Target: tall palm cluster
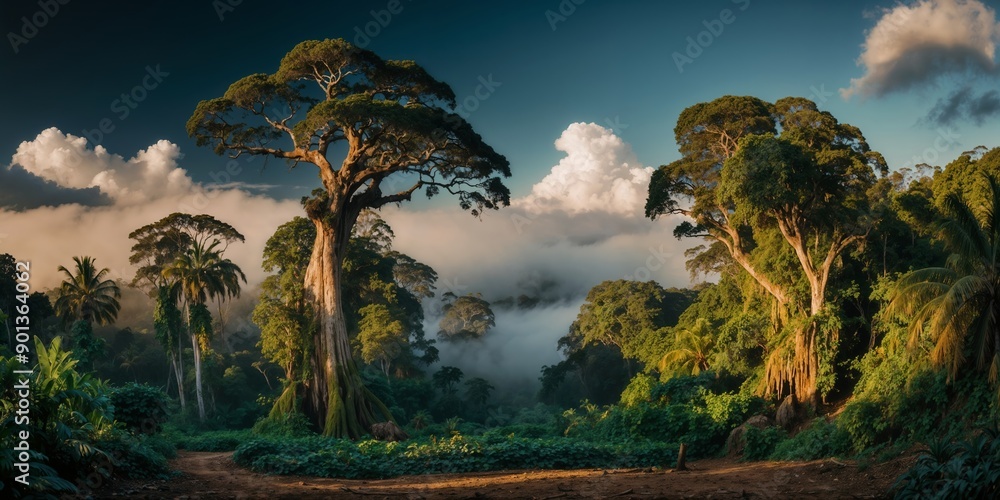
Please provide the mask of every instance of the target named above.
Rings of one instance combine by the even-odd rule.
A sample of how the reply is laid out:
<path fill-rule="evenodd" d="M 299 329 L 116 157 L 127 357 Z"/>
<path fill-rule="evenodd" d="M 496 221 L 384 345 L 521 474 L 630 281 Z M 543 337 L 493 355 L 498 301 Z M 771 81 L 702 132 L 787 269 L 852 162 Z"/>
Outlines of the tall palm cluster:
<path fill-rule="evenodd" d="M 224 257 L 220 240 L 214 239 L 210 242 L 195 239 L 162 269 L 162 277 L 166 283 L 162 299 L 181 305 L 180 310 L 187 309 L 186 328 L 190 336 L 194 359 L 196 393 L 199 417 L 203 422 L 206 416 L 203 392 L 201 356 L 203 351 L 208 347 L 213 335 L 213 319 L 207 305 L 212 300 L 222 301 L 239 297 L 241 290 L 240 282 L 246 283 L 246 276 L 235 263 Z M 66 324 L 75 322 L 72 330 L 76 346 L 88 352 L 102 348 L 93 337 L 90 326 L 111 324 L 116 320 L 120 307 L 121 289 L 115 281 L 107 278 L 110 269 L 98 269 L 92 257 L 74 257 L 75 265 L 73 271 L 60 265 L 59 270 L 67 275 L 58 292 L 55 309 Z M 181 332 L 174 332 L 173 337 L 181 343 Z M 178 380 L 179 393 L 184 390 Z"/>
<path fill-rule="evenodd" d="M 939 235 L 950 255 L 943 267 L 931 267 L 910 272 L 899 281 L 889 306 L 888 312 L 910 317 L 909 345 L 914 348 L 924 338 L 929 338 L 932 345 L 930 359 L 935 366 L 945 368 L 953 380 L 970 361 L 974 361 L 976 370 L 987 371 L 990 382 L 996 384 L 1000 370 L 1000 184 L 995 177 L 987 175 L 991 196 L 982 207 L 974 207 L 957 194 L 950 194 L 945 201 L 947 217 L 939 226 Z"/>
<path fill-rule="evenodd" d="M 218 239 L 208 243 L 195 240 L 173 263 L 163 269 L 163 277 L 168 281 L 172 298 L 186 305 L 188 312 L 187 323 L 191 338 L 194 358 L 196 395 L 199 417 L 203 422 L 206 417 L 203 393 L 201 353 L 207 347 L 213 335 L 212 317 L 206 304 L 211 300 L 222 300 L 239 297 L 241 290 L 240 281 L 246 283 L 246 276 L 239 267 L 231 261 L 223 257 Z"/>

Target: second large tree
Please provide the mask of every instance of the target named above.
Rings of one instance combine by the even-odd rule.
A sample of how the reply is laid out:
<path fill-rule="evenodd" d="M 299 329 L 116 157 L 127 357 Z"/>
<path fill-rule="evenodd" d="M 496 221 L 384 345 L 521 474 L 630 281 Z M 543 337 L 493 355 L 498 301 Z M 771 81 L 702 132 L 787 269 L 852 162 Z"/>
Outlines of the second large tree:
<path fill-rule="evenodd" d="M 304 407 L 326 435 L 356 438 L 366 433 L 372 424 L 392 417 L 386 409 L 363 385 L 352 356 L 345 323 L 341 290 L 342 264 L 351 231 L 361 210 L 409 200 L 420 189 L 429 197 L 444 190 L 458 197 L 461 207 L 475 214 L 509 204 L 509 192 L 500 179 L 510 176 L 509 161 L 489 146 L 455 110 L 455 92 L 412 61 L 383 60 L 373 53 L 340 40 L 304 41 L 287 53 L 275 74 L 253 74 L 233 83 L 222 97 L 200 102 L 186 128 L 199 145 L 211 145 L 218 154 L 268 156 L 287 160 L 292 167 L 306 162 L 317 167 L 323 190 L 305 202 L 307 215 L 318 231 L 305 278 L 305 291 L 316 312 L 312 377 L 305 389 Z M 337 151 L 344 155 L 338 166 L 331 158 Z"/>
<path fill-rule="evenodd" d="M 832 386 L 830 349 L 837 344 L 835 322 L 828 321 L 827 289 L 835 266 L 847 248 L 863 240 L 874 223 L 869 197 L 878 175 L 887 173 L 883 157 L 871 149 L 859 129 L 838 120 L 806 99 L 788 97 L 771 104 L 753 97 L 725 96 L 710 102 L 697 104 L 682 111 L 674 131 L 682 157 L 656 171 L 651 178 L 645 214 L 652 218 L 666 214 L 681 214 L 692 220 L 681 223 L 674 232 L 677 237 L 700 237 L 709 240 L 715 248 L 696 257 L 696 268 L 721 255 L 730 258 L 749 274 L 773 300 L 774 329 L 763 380 L 765 392 L 780 396 L 789 393 L 810 404 Z"/>

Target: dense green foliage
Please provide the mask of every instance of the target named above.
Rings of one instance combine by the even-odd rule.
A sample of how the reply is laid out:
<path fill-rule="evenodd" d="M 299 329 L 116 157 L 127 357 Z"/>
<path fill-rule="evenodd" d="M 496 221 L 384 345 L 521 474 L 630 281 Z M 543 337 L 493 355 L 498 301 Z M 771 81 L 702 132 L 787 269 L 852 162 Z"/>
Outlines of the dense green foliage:
<path fill-rule="evenodd" d="M 954 443 L 945 438 L 935 440 L 930 443 L 928 451 L 919 458 L 915 466 L 897 480 L 895 486 L 896 498 L 905 499 L 918 498 L 922 499 L 995 498 L 1000 494 L 1000 442 L 995 431 L 988 431 L 969 439 Z"/>
<path fill-rule="evenodd" d="M 245 282 L 242 270 L 222 255 L 226 244 L 244 239 L 236 229 L 206 215 L 174 214 L 133 232 L 134 289 L 110 280 L 84 256 L 58 291 L 14 294 L 14 257 L 0 254 L 0 322 L 8 334 L 0 344 L 0 471 L 4 479 L 0 497 L 83 492 L 121 477 L 164 477 L 175 450 L 234 451 L 237 463 L 260 472 L 353 478 L 524 468 L 671 467 L 682 442 L 692 459 L 737 454 L 741 460 L 807 460 L 838 456 L 868 464 L 926 445 L 928 451 L 895 486 L 900 497 L 995 497 L 1000 479 L 1000 444 L 990 429 L 998 424 L 1000 245 L 1000 149 L 967 151 L 945 167 L 921 166 L 885 174 L 883 159 L 868 148 L 860 131 L 797 97 L 768 103 L 755 98 L 729 96 L 685 109 L 674 130 L 682 158 L 657 170 L 650 184 L 647 215 L 687 215 L 675 234 L 707 240 L 686 253 L 691 276 L 713 279 L 686 290 L 624 279 L 595 283 L 555 346 L 565 358 L 541 369 L 536 395 L 512 374 L 488 373 L 463 357 L 492 356 L 504 313 L 523 313 L 561 303 L 545 294 L 502 297 L 448 291 L 435 301 L 438 277 L 434 269 L 394 249 L 394 231 L 376 211 L 359 210 L 341 254 L 339 281 L 351 384 L 411 438 L 401 442 L 372 441 L 372 427 L 350 429 L 354 441 L 328 438 L 315 396 L 320 328 L 307 277 L 323 203 L 330 200 L 322 189 L 303 201 L 311 214 L 282 224 L 264 246 L 263 267 L 268 274 L 255 297 L 233 304 Z M 17 377 L 9 339 L 17 310 L 24 310 L 38 334 L 29 423 L 16 423 Z M 32 492 L 15 485 L 17 432 L 30 432 Z M 110 326 L 123 304 L 144 304 L 149 317 L 125 326 Z M 193 126 L 216 141 L 235 139 L 205 115 Z M 247 99 L 265 83 L 252 77 L 237 84 L 227 98 Z M 424 334 L 427 324 L 437 324 L 437 342 Z M 291 60 L 282 71 L 300 71 Z"/>
<path fill-rule="evenodd" d="M 134 383 L 127 383 L 121 386 L 111 388 L 109 392 L 110 400 L 116 421 L 121 423 L 131 434 L 154 434 L 159 432 L 161 426 L 168 418 L 169 399 L 161 389 L 147 385 Z"/>
<path fill-rule="evenodd" d="M 105 383 L 77 370 L 78 362 L 69 351 L 63 350 L 61 339 L 57 338 L 47 346 L 36 338 L 33 348 L 39 361 L 31 376 L 15 374 L 14 370 L 22 368 L 13 357 L 0 357 L 0 381 L 3 393 L 0 403 L 0 468 L 3 480 L 0 490 L 4 496 L 13 498 L 43 496 L 58 493 L 76 493 L 99 487 L 113 477 L 147 477 L 164 476 L 167 472 L 165 456 L 144 436 L 134 436 L 124 431 L 115 419 L 113 396 Z M 26 379 L 31 390 L 28 400 L 29 418 L 21 420 L 16 412 L 21 398 L 15 387 Z M 29 487 L 15 480 L 24 473 L 29 474 Z M 17 463 L 28 463 L 30 468 L 26 471 L 14 468 Z M 22 453 L 29 459 L 25 462 Z"/>
<path fill-rule="evenodd" d="M 455 435 L 447 438 L 415 440 L 407 442 L 352 441 L 320 438 L 287 441 L 253 440 L 239 447 L 234 455 L 235 462 L 258 472 L 344 478 L 383 478 L 412 474 L 477 472 L 514 469 L 554 469 L 671 466 L 676 458 L 676 446 L 656 442 L 615 444 L 564 438 L 547 438 L 539 439 L 497 435 L 477 437 Z"/>

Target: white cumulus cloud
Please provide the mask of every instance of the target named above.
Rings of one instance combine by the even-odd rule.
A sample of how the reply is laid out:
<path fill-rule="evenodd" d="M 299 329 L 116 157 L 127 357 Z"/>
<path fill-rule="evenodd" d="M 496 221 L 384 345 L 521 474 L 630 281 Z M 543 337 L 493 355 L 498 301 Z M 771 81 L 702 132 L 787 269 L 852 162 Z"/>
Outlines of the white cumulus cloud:
<path fill-rule="evenodd" d="M 32 174 L 66 188 L 81 189 L 95 187 L 118 204 L 135 204 L 170 196 L 176 196 L 191 190 L 194 182 L 178 164 L 182 156 L 178 146 L 163 139 L 127 159 L 108 151 L 100 144 L 93 149 L 89 149 L 85 138 L 63 133 L 55 127 L 43 131 L 34 140 L 22 142 L 13 156 L 12 163 L 19 165 Z"/>
<path fill-rule="evenodd" d="M 176 212 L 205 213 L 230 224 L 246 236 L 246 242 L 230 244 L 225 254 L 245 271 L 248 278 L 248 291 L 264 278 L 261 261 L 264 244 L 279 225 L 302 213 L 302 207 L 296 201 L 279 201 L 240 189 L 215 186 L 210 189 L 194 181 L 178 163 L 182 156 L 178 145 L 161 140 L 126 159 L 99 146 L 89 150 L 85 139 L 51 128 L 42 132 L 33 140 L 23 142 L 12 157 L 12 167 L 6 175 L 11 178 L 20 171 L 27 180 L 22 185 L 57 185 L 64 190 L 41 191 L 35 198 L 52 196 L 51 204 L 38 199 L 0 205 L 0 253 L 9 253 L 19 259 L 32 261 L 32 287 L 39 290 L 56 287 L 62 278 L 57 269 L 59 265 L 71 266 L 73 256 L 86 255 L 95 257 L 99 266 L 110 268 L 112 277 L 130 282 L 135 269 L 127 262 L 133 241 L 128 238 L 129 232 Z M 83 188 L 99 189 L 109 202 L 93 203 L 77 194 Z M 0 184 L 0 190 L 7 191 L 12 186 Z M 244 164 L 243 172 L 253 171 Z"/>
<path fill-rule="evenodd" d="M 631 146 L 615 135 L 611 130 L 593 123 L 572 123 L 555 142 L 556 149 L 567 154 L 541 181 L 534 185 L 530 194 L 523 198 L 513 201 L 512 205 L 537 213 L 563 212 L 572 215 L 586 213 L 602 212 L 621 216 L 642 218 L 648 184 L 653 169 L 642 165 L 632 150 Z"/>
<path fill-rule="evenodd" d="M 995 11 L 978 0 L 919 0 L 909 4 L 900 4 L 893 8 L 883 10 L 877 23 L 867 34 L 858 63 L 866 71 L 862 77 L 851 80 L 851 85 L 841 90 L 842 97 L 849 98 L 854 95 L 879 97 L 891 93 L 936 83 L 942 75 L 996 74 L 995 48 L 1000 36 L 1000 26 L 997 22 Z"/>

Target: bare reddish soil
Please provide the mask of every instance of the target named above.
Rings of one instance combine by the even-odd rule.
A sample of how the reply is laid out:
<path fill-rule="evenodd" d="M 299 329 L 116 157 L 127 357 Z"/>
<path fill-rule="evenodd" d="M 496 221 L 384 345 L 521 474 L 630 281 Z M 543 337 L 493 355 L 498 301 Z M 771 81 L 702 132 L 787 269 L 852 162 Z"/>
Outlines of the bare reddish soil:
<path fill-rule="evenodd" d="M 222 499 L 245 498 L 385 498 L 389 499 L 520 498 L 548 499 L 609 498 L 635 499 L 684 498 L 742 499 L 747 498 L 885 498 L 894 480 L 916 460 L 911 454 L 861 470 L 855 463 L 830 460 L 803 462 L 742 462 L 732 459 L 708 459 L 689 462 L 690 470 L 681 472 L 655 469 L 606 470 L 531 470 L 482 473 L 412 476 L 383 480 L 346 480 L 264 475 L 243 469 L 232 462 L 231 453 L 180 452 L 170 465 L 181 474 L 169 480 L 121 483 L 98 498 L 137 498 Z"/>

